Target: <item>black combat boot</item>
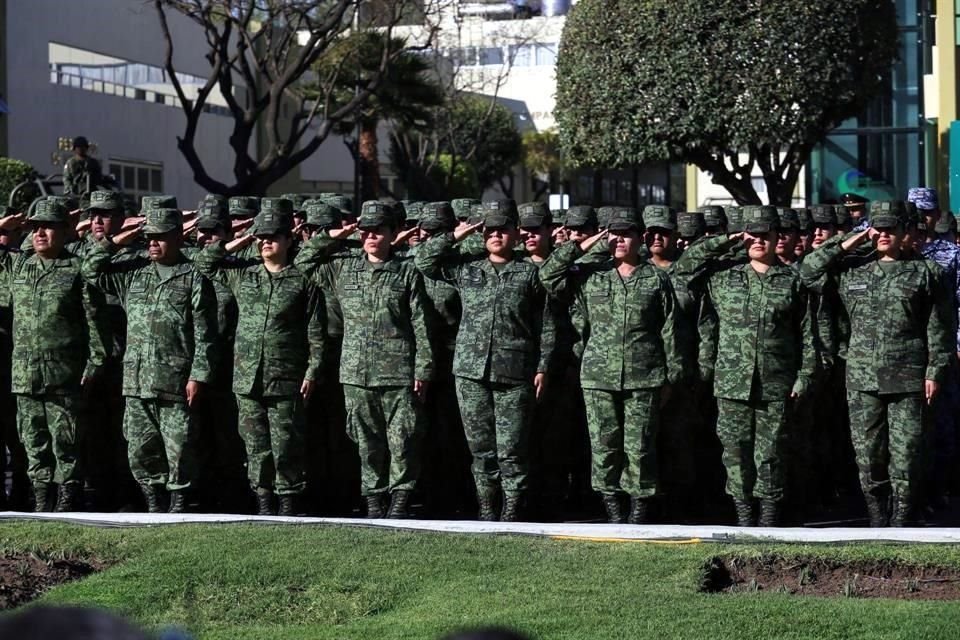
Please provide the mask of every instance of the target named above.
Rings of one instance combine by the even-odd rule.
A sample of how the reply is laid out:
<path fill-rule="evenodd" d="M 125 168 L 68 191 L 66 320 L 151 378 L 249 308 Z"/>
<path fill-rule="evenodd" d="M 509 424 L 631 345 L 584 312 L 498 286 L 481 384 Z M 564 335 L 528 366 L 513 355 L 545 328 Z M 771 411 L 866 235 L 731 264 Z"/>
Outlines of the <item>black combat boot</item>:
<path fill-rule="evenodd" d="M 143 494 L 148 513 L 165 513 L 163 502 L 163 487 L 158 484 L 141 484 L 140 487 Z"/>
<path fill-rule="evenodd" d="M 390 506 L 386 517 L 389 519 L 406 519 L 410 517 L 408 508 L 411 495 L 410 490 L 397 490 L 392 493 Z"/>
<path fill-rule="evenodd" d="M 498 521 L 498 515 L 495 506 L 496 492 L 494 488 L 487 487 L 478 489 L 477 496 L 479 507 L 478 520 L 483 521 Z"/>
<path fill-rule="evenodd" d="M 737 526 L 742 527 L 752 527 L 756 526 L 756 513 L 752 499 L 735 499 L 734 499 L 737 521 Z"/>
<path fill-rule="evenodd" d="M 631 507 L 628 519 L 628 524 L 649 524 L 652 514 L 652 498 L 631 497 Z"/>
<path fill-rule="evenodd" d="M 366 496 L 367 512 L 366 518 L 371 519 L 378 519 L 383 518 L 385 514 L 384 503 L 385 494 L 374 494 Z"/>
<path fill-rule="evenodd" d="M 500 518 L 501 522 L 515 522 L 519 520 L 519 516 L 521 497 L 519 494 L 504 494 L 503 505 Z"/>
<path fill-rule="evenodd" d="M 778 501 L 763 499 L 760 505 L 760 514 L 758 526 L 763 527 L 777 527 L 781 525 L 780 510 L 780 505 Z"/>
<path fill-rule="evenodd" d="M 51 497 L 50 488 L 51 490 L 51 483 L 37 482 L 33 484 L 34 502 L 34 512 L 45 512 L 49 510 L 49 504 Z"/>
<path fill-rule="evenodd" d="M 906 495 L 893 495 L 893 506 L 889 523 L 889 527 L 905 527 L 910 523 L 913 509 L 912 501 Z"/>
<path fill-rule="evenodd" d="M 298 507 L 298 496 L 294 495 L 281 495 L 279 498 L 279 507 L 277 515 L 291 517 L 298 515 L 299 508 Z"/>
<path fill-rule="evenodd" d="M 274 492 L 268 488 L 256 488 L 257 514 L 259 516 L 270 516 L 276 514 L 273 505 Z"/>
<path fill-rule="evenodd" d="M 881 528 L 890 526 L 890 516 L 887 498 L 874 496 L 869 493 L 866 497 L 866 503 L 869 519 L 869 526 L 873 528 Z"/>
<path fill-rule="evenodd" d="M 187 512 L 188 502 L 187 492 L 183 490 L 175 490 L 171 492 L 171 498 L 168 513 L 183 513 Z"/>
<path fill-rule="evenodd" d="M 82 502 L 83 486 L 78 483 L 70 483 L 68 484 L 60 485 L 58 491 L 58 498 L 54 510 L 57 512 L 72 512 L 80 510 Z"/>
<path fill-rule="evenodd" d="M 615 524 L 621 524 L 626 522 L 626 517 L 624 513 L 620 494 L 603 494 L 603 501 L 607 516 L 608 523 Z"/>

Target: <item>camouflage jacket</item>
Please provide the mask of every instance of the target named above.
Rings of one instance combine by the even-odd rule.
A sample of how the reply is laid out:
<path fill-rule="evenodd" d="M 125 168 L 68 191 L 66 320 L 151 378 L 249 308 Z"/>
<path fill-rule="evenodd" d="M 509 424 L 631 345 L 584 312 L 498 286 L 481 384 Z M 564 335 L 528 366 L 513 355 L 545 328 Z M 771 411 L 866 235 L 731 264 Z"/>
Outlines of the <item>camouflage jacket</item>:
<path fill-rule="evenodd" d="M 80 158 L 73 155 L 65 164 L 63 174 L 64 195 L 72 195 L 79 196 L 97 189 L 103 181 L 102 169 L 99 161 L 92 157 Z"/>
<path fill-rule="evenodd" d="M 433 375 L 433 356 L 428 329 L 428 319 L 424 310 L 426 296 L 422 279 L 411 261 L 394 257 L 382 263 L 372 263 L 363 252 L 343 251 L 341 243 L 323 234 L 304 243 L 295 261 L 297 269 L 313 278 L 327 296 L 335 297 L 343 316 L 343 340 L 340 364 L 340 383 L 368 387 L 405 386 L 416 380 L 430 381 Z"/>
<path fill-rule="evenodd" d="M 424 277 L 423 282 L 426 295 L 426 311 L 432 318 L 430 325 L 432 330 L 431 337 L 433 341 L 435 355 L 439 357 L 439 350 L 444 350 L 448 355 L 454 351 L 462 310 L 459 294 L 456 287 L 450 283 L 450 278 L 433 279 Z M 408 252 L 413 258 L 424 243 L 419 243 Z"/>
<path fill-rule="evenodd" d="M 843 237 L 838 236 L 829 240 L 805 259 L 801 271 L 804 282 L 813 290 L 820 290 L 831 274 L 835 276 L 842 303 L 851 324 L 846 370 L 847 389 L 883 393 L 922 393 L 924 379 L 942 381 L 955 355 L 953 333 L 955 318 L 951 302 L 953 296 L 944 290 L 941 270 L 935 264 L 920 258 L 898 260 L 882 264 L 876 258 L 849 260 L 842 247 Z"/>
<path fill-rule="evenodd" d="M 717 316 L 715 331 L 716 357 L 714 368 L 714 396 L 738 400 L 782 401 L 793 392 L 803 395 L 808 390 L 817 369 L 817 356 L 814 344 L 813 325 L 808 296 L 795 269 L 781 264 L 772 266 L 762 275 L 729 251 L 738 240 L 721 236 L 709 238 L 688 248 L 676 263 L 676 278 L 687 287 L 696 286 L 699 279 L 706 278 L 708 296 Z"/>
<path fill-rule="evenodd" d="M 509 384 L 531 384 L 535 374 L 549 372 L 554 350 L 555 335 L 554 322 L 545 292 L 540 282 L 537 267 L 516 256 L 498 272 L 485 256 L 459 254 L 455 246 L 452 232 L 430 238 L 418 250 L 415 257 L 417 268 L 429 279 L 445 279 L 459 290 L 463 312 L 455 348 L 453 371 L 454 375 L 470 379 Z"/>
<path fill-rule="evenodd" d="M 921 252 L 924 258 L 937 264 L 943 272 L 945 292 L 950 294 L 955 313 L 960 313 L 960 249 L 954 244 L 941 239 L 936 239 L 924 244 Z M 955 325 L 956 331 L 956 351 L 960 354 L 960 315 L 958 315 Z"/>
<path fill-rule="evenodd" d="M 566 288 L 573 292 L 576 315 L 582 319 L 581 337 L 584 345 L 581 367 L 581 386 L 588 389 L 623 390 L 659 387 L 668 382 L 677 383 L 684 376 L 685 364 L 677 338 L 675 318 L 677 303 L 667 274 L 648 263 L 640 264 L 628 278 L 623 279 L 613 265 L 577 265 L 576 261 L 584 254 L 577 243 L 566 243 L 555 251 L 540 270 L 540 277 L 545 289 L 552 294 Z"/>
<path fill-rule="evenodd" d="M 95 377 L 104 363 L 105 354 L 101 328 L 98 295 L 81 277 L 81 259 L 65 249 L 60 256 L 45 265 L 35 252 L 11 252 L 5 249 L 0 252 L 0 276 L 2 280 L 4 306 L 12 311 L 11 391 L 20 394 L 72 394 L 80 391 L 82 377 Z"/>
<path fill-rule="evenodd" d="M 143 255 L 118 255 L 116 260 L 111 260 L 111 254 L 116 253 L 116 246 L 106 239 L 89 253 L 82 266 L 82 273 L 87 280 L 104 290 L 118 296 L 127 315 L 127 346 L 123 359 L 123 396 L 185 400 L 185 388 L 188 381 L 210 383 L 211 369 L 217 358 L 217 305 L 211 282 L 203 277 L 183 255 L 170 273 L 163 275 L 156 265 Z"/>
<path fill-rule="evenodd" d="M 239 312 L 234 354 L 233 393 L 248 395 L 261 392 L 266 397 L 296 395 L 304 379 L 317 381 L 321 379 L 324 348 L 323 315 L 319 308 L 322 304 L 319 290 L 292 265 L 277 273 L 270 273 L 260 260 L 238 259 L 227 255 L 222 243 L 216 243 L 194 254 L 194 263 L 199 272 L 228 288 L 235 298 Z"/>

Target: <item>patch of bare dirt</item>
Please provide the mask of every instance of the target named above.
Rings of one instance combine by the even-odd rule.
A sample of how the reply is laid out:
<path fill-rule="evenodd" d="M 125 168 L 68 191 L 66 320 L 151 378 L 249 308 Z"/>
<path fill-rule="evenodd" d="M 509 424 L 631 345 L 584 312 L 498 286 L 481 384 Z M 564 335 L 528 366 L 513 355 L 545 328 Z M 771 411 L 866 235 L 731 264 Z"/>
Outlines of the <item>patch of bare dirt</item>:
<path fill-rule="evenodd" d="M 48 590 L 60 584 L 83 578 L 103 568 L 105 564 L 95 559 L 47 559 L 31 553 L 9 553 L 0 555 L 0 611 L 11 610 L 35 599 Z"/>
<path fill-rule="evenodd" d="M 833 597 L 886 598 L 909 600 L 960 600 L 960 568 L 944 566 L 913 566 L 890 560 L 849 562 L 819 558 L 786 558 L 772 555 L 753 558 L 731 556 L 715 556 L 704 567 L 700 591 L 710 593 L 782 593 L 800 595 Z"/>

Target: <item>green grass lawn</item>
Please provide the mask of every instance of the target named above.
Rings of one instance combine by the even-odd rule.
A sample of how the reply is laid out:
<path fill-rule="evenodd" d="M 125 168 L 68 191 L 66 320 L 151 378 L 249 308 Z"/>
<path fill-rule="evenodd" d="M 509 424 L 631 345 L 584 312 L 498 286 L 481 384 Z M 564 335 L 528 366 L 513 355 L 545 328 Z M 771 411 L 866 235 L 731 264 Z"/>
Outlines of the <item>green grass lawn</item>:
<path fill-rule="evenodd" d="M 480 536 L 409 533 L 342 527 L 235 525 L 105 529 L 38 523 L 0 524 L 0 550 L 98 556 L 113 563 L 111 568 L 83 580 L 58 587 L 44 596 L 42 602 L 96 605 L 122 612 L 149 626 L 175 624 L 186 627 L 200 638 L 242 639 L 295 638 L 435 638 L 458 627 L 493 623 L 512 626 L 541 639 L 648 638 L 904 638 L 957 638 L 960 634 L 960 603 L 801 597 L 770 593 L 723 595 L 697 593 L 703 563 L 713 555 L 732 552 L 747 555 L 773 551 L 789 555 L 819 554 L 843 559 L 896 558 L 912 563 L 960 565 L 960 549 L 941 546 L 757 546 L 708 544 L 669 546 L 645 543 L 598 543 L 513 536 Z"/>

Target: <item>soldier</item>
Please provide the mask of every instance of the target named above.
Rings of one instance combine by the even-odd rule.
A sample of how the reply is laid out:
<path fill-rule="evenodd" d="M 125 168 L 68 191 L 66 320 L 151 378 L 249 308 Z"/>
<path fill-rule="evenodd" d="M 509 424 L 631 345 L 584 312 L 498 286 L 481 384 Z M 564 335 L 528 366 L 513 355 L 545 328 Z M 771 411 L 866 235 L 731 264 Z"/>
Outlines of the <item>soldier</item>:
<path fill-rule="evenodd" d="M 708 294 L 717 313 L 717 353 L 714 371 L 714 394 L 718 400 L 717 431 L 723 447 L 723 461 L 727 471 L 727 492 L 733 497 L 739 526 L 755 525 L 755 499 L 760 499 L 760 526 L 778 526 L 784 493 L 788 451 L 786 444 L 790 404 L 805 395 L 816 369 L 812 324 L 806 293 L 795 270 L 779 262 L 776 252 L 780 219 L 774 206 L 750 206 L 742 208 L 744 235 L 711 238 L 689 249 L 675 265 L 678 280 L 694 286 L 698 279 L 707 278 Z M 749 262 L 727 260 L 729 250 L 740 241 L 746 246 Z"/>
<path fill-rule="evenodd" d="M 809 208 L 804 207 L 796 209 L 798 219 L 799 239 L 795 251 L 797 260 L 800 261 L 812 250 L 813 236 L 814 230 Z"/>
<path fill-rule="evenodd" d="M 451 205 L 458 222 L 466 222 L 472 215 L 473 208 L 481 204 L 479 200 L 468 198 L 459 198 L 451 201 Z"/>
<path fill-rule="evenodd" d="M 680 253 L 687 247 L 704 235 L 704 221 L 703 214 L 699 212 L 685 212 L 677 214 L 677 229 L 679 237 L 677 241 L 677 249 Z"/>
<path fill-rule="evenodd" d="M 53 483 L 59 486 L 55 511 L 73 511 L 81 509 L 84 424 L 82 410 L 83 394 L 88 394 L 103 365 L 104 357 L 99 300 L 80 277 L 80 259 L 65 247 L 70 213 L 58 200 L 45 199 L 38 203 L 28 223 L 32 228 L 30 249 L 17 254 L 5 250 L 0 256 L 5 299 L 12 308 L 13 343 L 12 392 L 16 395 L 18 431 L 27 454 L 29 479 L 33 482 L 36 512 L 49 510 L 50 489 Z M 16 228 L 22 221 L 21 216 L 8 216 L 2 220 L 4 228 Z"/>
<path fill-rule="evenodd" d="M 259 200 L 255 197 L 243 196 L 236 196 L 230 198 L 228 202 L 228 212 L 232 221 L 246 221 L 254 219 L 259 210 L 260 204 Z"/>
<path fill-rule="evenodd" d="M 338 194 L 321 194 L 319 199 L 340 211 L 344 226 L 351 226 L 357 223 L 357 217 L 353 207 L 353 200 L 349 197 Z"/>
<path fill-rule="evenodd" d="M 598 229 L 602 231 L 606 229 L 611 218 L 619 208 L 611 206 L 604 206 L 597 209 L 596 212 L 598 225 Z"/>
<path fill-rule="evenodd" d="M 726 233 L 731 234 L 741 233 L 743 230 L 743 208 L 739 206 L 729 206 L 724 209 L 726 220 Z"/>
<path fill-rule="evenodd" d="M 726 233 L 727 217 L 723 207 L 716 205 L 706 205 L 698 208 L 697 211 L 702 214 L 704 222 L 704 236 L 712 236 Z"/>
<path fill-rule="evenodd" d="M 518 216 L 520 232 L 520 240 L 529 260 L 538 266 L 542 265 L 549 256 L 552 249 L 552 217 L 545 204 L 538 202 L 522 203 L 518 208 Z"/>
<path fill-rule="evenodd" d="M 161 512 L 166 490 L 170 492 L 169 512 L 183 513 L 188 505 L 188 492 L 195 487 L 198 471 L 197 433 L 193 414 L 216 361 L 217 329 L 217 302 L 210 282 L 196 271 L 181 252 L 183 219 L 178 209 L 154 209 L 147 212 L 144 226 L 103 240 L 84 260 L 82 271 L 88 281 L 119 297 L 127 316 L 127 345 L 124 357 L 123 391 L 125 399 L 124 430 L 132 473 L 140 486 L 150 513 Z M 121 256 L 111 261 L 118 248 L 132 243 L 142 233 L 147 241 L 147 255 Z"/>
<path fill-rule="evenodd" d="M 796 267 L 798 262 L 796 252 L 796 248 L 800 241 L 799 224 L 798 216 L 796 210 L 789 208 L 777 208 L 779 219 L 778 236 L 776 250 L 776 255 L 781 262 L 786 265 Z"/>
<path fill-rule="evenodd" d="M 553 243 L 555 247 L 568 241 L 567 234 L 565 228 L 566 211 L 561 209 L 550 210 L 551 218 L 551 235 Z"/>
<path fill-rule="evenodd" d="M 871 526 L 903 526 L 911 517 L 918 500 L 922 468 L 922 407 L 933 402 L 955 353 L 951 332 L 954 322 L 951 297 L 945 294 L 939 269 L 926 259 L 904 259 L 901 248 L 905 232 L 906 207 L 899 201 L 873 202 L 869 229 L 848 236 L 832 238 L 805 260 L 801 270 L 805 284 L 818 291 L 829 272 L 837 275 L 842 302 L 851 323 L 850 342 L 846 364 L 847 390 L 852 437 Z M 868 240 L 874 241 L 876 253 L 862 259 L 849 254 Z"/>
<path fill-rule="evenodd" d="M 538 278 L 536 266 L 523 260 L 513 250 L 518 238 L 518 211 L 512 199 L 483 203 L 483 236 L 486 255 L 458 254 L 454 245 L 481 227 L 479 223 L 431 239 L 416 252 L 416 265 L 427 278 L 438 279 L 447 274 L 460 293 L 463 315 L 458 335 L 453 366 L 461 415 L 473 458 L 473 470 L 482 520 L 496 520 L 495 501 L 498 488 L 503 490 L 503 507 L 499 516 L 502 521 L 516 521 L 529 484 L 528 474 L 530 430 L 536 402 L 544 396 L 554 348 L 554 328 L 545 293 Z"/>
<path fill-rule="evenodd" d="M 841 235 L 846 234 L 851 232 L 853 228 L 853 220 L 850 213 L 851 209 L 847 206 L 843 204 L 839 204 L 834 206 L 835 215 L 837 222 L 837 233 Z"/>
<path fill-rule="evenodd" d="M 850 220 L 851 231 L 860 232 L 868 226 L 868 218 L 867 213 L 869 201 L 864 197 L 858 194 L 852 193 L 843 193 L 840 199 L 841 204 Z M 838 215 L 838 220 L 842 217 Z M 841 220 L 841 227 L 843 223 Z"/>
<path fill-rule="evenodd" d="M 394 205 L 379 201 L 364 202 L 358 223 L 364 252 L 331 257 L 340 239 L 355 230 L 352 226 L 313 238 L 305 244 L 295 262 L 301 271 L 312 274 L 329 295 L 336 295 L 343 313 L 343 347 L 339 379 L 344 386 L 350 435 L 358 443 L 361 461 L 362 493 L 367 503 L 367 518 L 383 518 L 386 498 L 390 499 L 388 518 L 409 518 L 410 499 L 420 473 L 423 429 L 422 407 L 433 372 L 432 352 L 424 309 L 425 294 L 422 279 L 411 261 L 400 259 L 392 246 L 400 227 L 399 215 Z"/>
<path fill-rule="evenodd" d="M 625 493 L 631 499 L 629 522 L 642 524 L 649 519 L 651 501 L 657 490 L 657 442 L 660 408 L 669 394 L 669 385 L 681 381 L 684 365 L 676 340 L 674 317 L 675 297 L 667 274 L 641 259 L 641 225 L 634 210 L 622 207 L 610 218 L 608 230 L 579 243 L 571 243 L 559 249 L 540 271 L 544 287 L 555 296 L 569 290 L 575 297 L 576 314 L 585 319 L 581 379 L 593 454 L 593 487 L 602 495 L 609 522 L 625 521 L 620 497 Z M 599 242 L 606 242 L 614 260 L 608 263 L 577 267 L 575 262 Z"/>
<path fill-rule="evenodd" d="M 941 214 L 940 218 L 935 227 L 935 232 L 938 238 L 946 241 L 952 244 L 957 244 L 957 220 L 956 216 L 948 211 Z"/>
<path fill-rule="evenodd" d="M 310 198 L 305 194 L 287 193 L 281 195 L 281 199 L 291 200 L 293 208 L 292 222 L 294 228 L 302 226 L 306 219 L 306 213 L 304 203 Z"/>
<path fill-rule="evenodd" d="M 86 138 L 81 135 L 73 139 L 72 149 L 74 154 L 67 162 L 64 167 L 63 177 L 64 195 L 71 195 L 80 197 L 97 189 L 103 182 L 102 168 L 98 160 L 88 155 L 89 144 Z"/>
<path fill-rule="evenodd" d="M 257 214 L 255 234 L 240 237 L 225 245 L 221 242 L 209 245 L 194 258 L 198 271 L 226 285 L 235 296 L 239 312 L 233 385 L 238 405 L 240 430 L 246 447 L 249 481 L 256 494 L 258 515 L 292 516 L 298 514 L 298 499 L 306 489 L 304 408 L 322 374 L 323 340 L 323 315 L 317 312 L 321 301 L 315 286 L 292 265 L 290 252 L 294 242 L 291 216 L 274 208 L 275 202 Z M 261 259 L 227 259 L 229 254 L 255 242 L 258 246 Z M 279 510 L 274 505 L 274 493 L 279 499 Z"/>
<path fill-rule="evenodd" d="M 0 490 L 0 510 L 22 510 L 26 508 L 29 498 L 29 479 L 27 475 L 27 460 L 26 453 L 17 433 L 17 418 L 16 399 L 11 392 L 11 374 L 13 343 L 13 313 L 9 301 L 5 300 L 0 306 L 0 478 L 7 478 L 6 473 L 9 469 L 11 479 L 10 496 L 6 495 L 6 487 Z M 22 233 L 19 226 L 24 217 L 10 207 L 6 207 L 4 218 L 10 218 L 6 224 L 18 226 L 6 228 L 0 223 L 0 256 L 9 253 L 13 260 L 18 256 Z"/>
<path fill-rule="evenodd" d="M 596 211 L 592 207 L 584 205 L 580 205 L 569 208 L 566 214 L 564 228 L 566 229 L 569 241 L 579 243 L 596 234 L 598 230 L 598 223 Z"/>

